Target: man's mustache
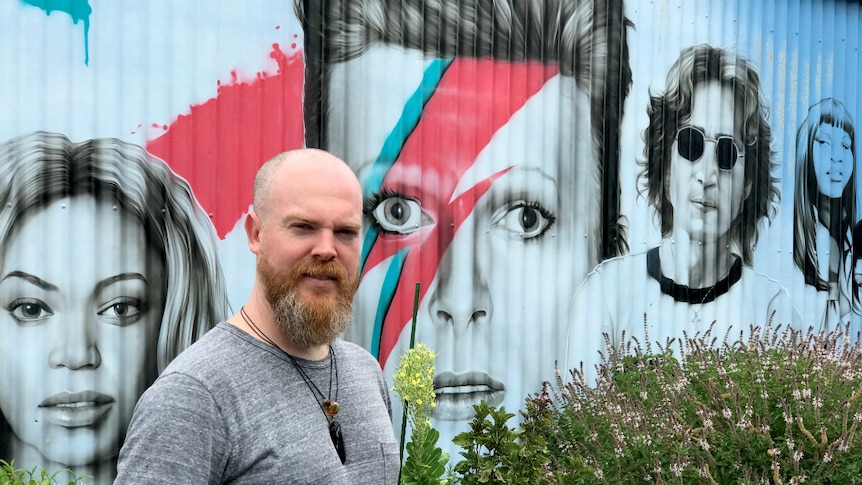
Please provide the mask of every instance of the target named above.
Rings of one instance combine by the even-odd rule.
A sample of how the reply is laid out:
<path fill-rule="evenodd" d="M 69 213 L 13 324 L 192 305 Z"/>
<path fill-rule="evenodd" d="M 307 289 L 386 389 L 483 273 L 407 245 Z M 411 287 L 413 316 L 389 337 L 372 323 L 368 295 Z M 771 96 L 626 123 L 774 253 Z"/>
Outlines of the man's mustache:
<path fill-rule="evenodd" d="M 322 279 L 331 279 L 339 281 L 345 281 L 350 277 L 345 267 L 336 261 L 319 262 L 306 260 L 299 263 L 294 270 L 294 276 L 297 277 L 307 276 Z"/>

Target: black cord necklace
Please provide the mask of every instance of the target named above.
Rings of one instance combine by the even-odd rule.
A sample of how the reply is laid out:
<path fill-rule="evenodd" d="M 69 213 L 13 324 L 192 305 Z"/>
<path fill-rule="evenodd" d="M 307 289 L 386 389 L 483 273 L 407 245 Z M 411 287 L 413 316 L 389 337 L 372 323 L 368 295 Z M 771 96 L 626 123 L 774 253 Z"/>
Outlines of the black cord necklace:
<path fill-rule="evenodd" d="M 342 463 L 346 462 L 346 455 L 340 423 L 334 419 L 340 410 L 340 406 L 337 401 L 338 384 L 337 358 L 331 344 L 329 348 L 330 374 L 329 391 L 328 395 L 334 399 L 326 397 L 302 368 L 293 356 L 282 349 L 270 338 L 260 330 L 242 307 L 239 312 L 243 319 L 261 340 L 278 349 L 288 358 L 300 375 L 323 412 L 329 424 L 330 437 Z M 335 394 L 333 397 L 333 370 L 335 377 Z"/>

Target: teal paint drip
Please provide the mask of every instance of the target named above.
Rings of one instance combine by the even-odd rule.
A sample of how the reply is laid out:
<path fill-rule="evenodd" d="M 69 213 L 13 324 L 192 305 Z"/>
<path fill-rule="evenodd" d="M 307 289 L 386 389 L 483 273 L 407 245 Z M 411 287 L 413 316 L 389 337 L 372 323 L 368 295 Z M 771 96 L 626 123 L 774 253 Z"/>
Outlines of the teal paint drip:
<path fill-rule="evenodd" d="M 431 62 L 423 74 L 423 78 L 419 86 L 406 102 L 401 115 L 395 126 L 386 139 L 379 155 L 372 166 L 371 173 L 363 187 L 363 195 L 366 200 L 379 191 L 387 172 L 392 166 L 400 153 L 407 138 L 413 131 L 418 123 L 425 105 L 436 90 L 443 75 L 454 59 L 436 59 Z M 376 227 L 372 227 L 366 234 L 363 242 L 360 269 L 360 275 L 364 270 L 368 256 L 376 241 L 379 232 Z"/>
<path fill-rule="evenodd" d="M 92 9 L 87 0 L 21 0 L 23 4 L 30 5 L 45 11 L 46 15 L 50 15 L 54 11 L 60 11 L 69 14 L 74 24 L 82 20 L 84 31 L 85 65 L 89 64 L 89 40 L 90 18 Z"/>
<path fill-rule="evenodd" d="M 403 268 L 403 264 L 409 252 L 409 248 L 405 248 L 394 255 L 384 278 L 377 307 L 374 323 L 371 346 L 371 353 L 375 358 L 379 358 L 380 342 L 382 334 L 383 323 L 387 314 L 397 288 Z"/>
<path fill-rule="evenodd" d="M 418 123 L 425 105 L 436 90 L 443 75 L 454 59 L 436 59 L 431 62 L 424 72 L 420 85 L 407 101 L 402 111 L 401 116 L 385 141 L 380 154 L 372 166 L 371 172 L 364 187 L 364 197 L 368 198 L 379 190 L 388 171 L 394 163 L 403 148 L 405 142 Z"/>
<path fill-rule="evenodd" d="M 376 242 L 379 231 L 377 227 L 371 226 L 367 231 L 363 240 L 360 261 L 360 274 L 363 274 L 367 259 L 369 255 L 372 248 Z"/>

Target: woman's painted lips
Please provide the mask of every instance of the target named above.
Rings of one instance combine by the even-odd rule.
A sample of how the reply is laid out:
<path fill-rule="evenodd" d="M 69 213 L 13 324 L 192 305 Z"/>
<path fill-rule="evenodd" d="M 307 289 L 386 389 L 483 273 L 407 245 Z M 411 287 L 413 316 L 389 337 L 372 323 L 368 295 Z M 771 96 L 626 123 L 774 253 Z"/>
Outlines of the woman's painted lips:
<path fill-rule="evenodd" d="M 434 378 L 434 386 L 436 394 L 436 406 L 433 411 L 432 416 L 437 419 L 448 421 L 462 421 L 471 419 L 474 414 L 473 405 L 485 401 L 491 406 L 499 406 L 505 398 L 505 385 L 501 382 L 495 380 L 486 374 L 477 372 L 471 372 L 457 375 L 450 372 L 442 372 Z"/>
<path fill-rule="evenodd" d="M 93 391 L 72 392 L 74 393 L 64 392 L 58 393 L 46 399 L 39 404 L 39 408 L 43 411 L 44 418 L 50 423 L 69 428 L 91 426 L 95 424 L 111 410 L 115 401 L 113 397 Z"/>

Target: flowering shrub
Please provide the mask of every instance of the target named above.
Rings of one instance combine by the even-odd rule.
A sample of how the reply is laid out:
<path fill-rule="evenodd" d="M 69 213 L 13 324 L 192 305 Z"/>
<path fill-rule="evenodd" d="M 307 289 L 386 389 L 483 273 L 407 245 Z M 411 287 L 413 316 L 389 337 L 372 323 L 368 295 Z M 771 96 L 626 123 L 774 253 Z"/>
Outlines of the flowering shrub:
<path fill-rule="evenodd" d="M 430 419 L 432 409 L 436 406 L 433 380 L 434 376 L 434 360 L 437 355 L 422 343 L 418 343 L 415 347 L 408 350 L 401 356 L 393 379 L 394 385 L 392 389 L 404 403 L 411 429 L 411 441 L 406 444 L 408 455 L 402 466 L 401 477 L 401 484 L 446 484 L 449 480 L 445 476 L 449 456 L 438 447 L 439 432 L 432 427 Z"/>
<path fill-rule="evenodd" d="M 862 416 L 862 354 L 858 341 L 852 344 L 848 330 L 816 333 L 768 327 L 762 330 L 752 327 L 749 338 L 731 343 L 727 337 L 717 345 L 709 330 L 700 336 L 669 341 L 653 350 L 647 335 L 645 348 L 634 338 L 617 348 L 609 347 L 599 366 L 596 385 L 586 382 L 583 370 L 571 370 L 568 383 L 558 375 L 556 386 L 534 399 L 551 400 L 552 422 L 547 439 L 551 461 L 549 467 L 562 483 L 619 483 L 786 484 L 808 483 L 829 484 L 862 484 L 862 435 L 858 429 Z"/>
<path fill-rule="evenodd" d="M 435 400 L 436 396 L 433 383 L 434 375 L 434 360 L 436 356 L 433 351 L 422 343 L 418 343 L 415 347 L 408 350 L 400 358 L 393 380 L 394 385 L 392 389 L 404 402 L 408 403 L 408 414 L 412 423 L 428 421 L 432 410 L 436 405 Z"/>

